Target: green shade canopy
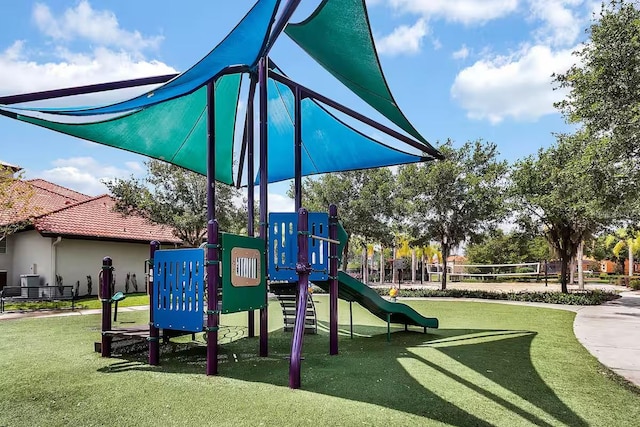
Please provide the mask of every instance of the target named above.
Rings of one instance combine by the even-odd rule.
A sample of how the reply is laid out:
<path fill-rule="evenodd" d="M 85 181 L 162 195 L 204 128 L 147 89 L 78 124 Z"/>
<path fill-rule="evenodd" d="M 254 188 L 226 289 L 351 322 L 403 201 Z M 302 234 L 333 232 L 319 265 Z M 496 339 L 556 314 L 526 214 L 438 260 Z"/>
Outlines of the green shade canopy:
<path fill-rule="evenodd" d="M 133 113 L 108 120 L 86 123 L 64 123 L 15 113 L 17 119 L 87 140 L 141 154 L 168 162 L 202 174 L 206 174 L 207 120 L 207 87 L 204 86 L 193 93 L 143 109 Z M 236 114 L 242 74 L 234 74 L 219 78 L 215 84 L 216 136 L 216 180 L 228 184 L 233 184 L 233 149 Z"/>
<path fill-rule="evenodd" d="M 381 68 L 371 31 L 364 0 L 324 0 L 309 18 L 299 24 L 288 24 L 284 32 L 317 62 L 353 92 L 396 125 L 423 143 L 431 147 L 404 115 L 397 105 L 390 91 Z"/>

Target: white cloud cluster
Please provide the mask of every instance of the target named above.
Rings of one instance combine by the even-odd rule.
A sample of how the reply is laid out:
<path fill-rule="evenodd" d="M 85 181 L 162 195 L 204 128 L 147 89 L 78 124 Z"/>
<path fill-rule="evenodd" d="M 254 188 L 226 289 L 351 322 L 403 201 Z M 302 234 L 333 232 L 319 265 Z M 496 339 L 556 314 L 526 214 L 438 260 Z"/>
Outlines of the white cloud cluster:
<path fill-rule="evenodd" d="M 380 54 L 398 55 L 399 54 L 414 54 L 420 51 L 423 38 L 427 35 L 428 31 L 426 23 L 424 19 L 420 19 L 412 26 L 403 25 L 394 29 L 392 33 L 380 39 L 376 44 L 377 49 Z"/>
<path fill-rule="evenodd" d="M 157 48 L 163 39 L 162 36 L 145 37 L 139 31 L 128 31 L 120 27 L 117 17 L 111 11 L 103 10 L 94 10 L 87 0 L 81 0 L 75 8 L 67 9 L 61 16 L 55 16 L 47 5 L 40 3 L 36 4 L 33 11 L 33 19 L 41 31 L 54 39 L 67 41 L 77 38 L 85 39 L 97 44 L 116 47 L 134 51 L 138 51 L 149 48 Z"/>
<path fill-rule="evenodd" d="M 557 46 L 566 46 L 574 44 L 580 34 L 585 21 L 590 11 L 584 11 L 578 7 L 584 3 L 584 0 L 530 0 L 530 13 L 532 18 L 537 19 L 543 22 L 543 26 L 536 31 L 536 36 L 539 38 L 541 43 Z"/>
<path fill-rule="evenodd" d="M 520 51 L 510 56 L 498 56 L 478 61 L 458 74 L 451 89 L 451 95 L 466 110 L 469 118 L 487 120 L 493 123 L 498 123 L 508 117 L 518 120 L 534 120 L 541 116 L 556 112 L 552 104 L 565 96 L 561 90 L 553 91 L 551 74 L 565 72 L 572 64 L 574 60 L 570 49 L 554 51 L 546 45 L 526 46 Z"/>
<path fill-rule="evenodd" d="M 174 68 L 155 60 L 136 59 L 132 54 L 124 51 L 117 52 L 103 47 L 98 47 L 89 52 L 72 52 L 59 46 L 56 50 L 58 61 L 39 62 L 29 57 L 24 48 L 24 41 L 17 41 L 0 53 L 0 95 L 18 94 L 66 87 L 174 73 Z M 101 95 L 102 99 L 106 100 L 110 97 Z"/>
<path fill-rule="evenodd" d="M 426 18 L 440 18 L 452 22 L 457 22 L 469 25 L 469 24 L 484 23 L 488 21 L 506 16 L 514 12 L 518 6 L 518 0 L 389 0 L 389 3 L 396 9 L 402 11 L 421 15 Z"/>
<path fill-rule="evenodd" d="M 27 49 L 27 41 L 17 40 L 3 50 L 0 46 L 0 95 L 15 94 L 118 80 L 174 73 L 173 68 L 157 60 L 146 60 L 140 50 L 155 47 L 162 41 L 161 37 L 145 37 L 137 31 L 128 31 L 120 27 L 114 14 L 109 11 L 98 11 L 92 8 L 88 1 L 82 0 L 73 8 L 67 9 L 61 16 L 55 16 L 46 5 L 38 4 L 33 8 L 32 17 L 41 31 L 52 39 L 53 45 L 42 48 L 31 46 Z M 88 42 L 90 47 L 80 51 L 73 51 L 64 43 L 71 39 Z M 108 96 L 103 96 L 101 100 L 108 101 L 114 100 Z M 44 56 L 51 58 L 46 61 L 40 60 Z M 117 95 L 118 99 L 122 97 L 121 93 Z"/>
<path fill-rule="evenodd" d="M 123 167 L 102 164 L 92 157 L 75 157 L 56 159 L 50 164 L 54 167 L 34 174 L 35 176 L 92 196 L 107 193 L 108 191 L 102 180 L 110 180 L 114 178 L 126 178 L 132 175 L 138 175 L 144 169 L 138 162 L 126 162 Z"/>
<path fill-rule="evenodd" d="M 553 104 L 567 94 L 559 90 L 553 91 L 552 74 L 564 72 L 578 59 L 570 53 L 576 49 L 581 30 L 588 21 L 594 5 L 584 0 L 529 0 L 529 20 L 541 22 L 541 26 L 534 30 L 532 43 L 522 45 L 519 50 L 508 55 L 488 54 L 469 67 L 459 72 L 451 89 L 451 95 L 467 112 L 468 117 L 498 123 L 506 118 L 533 121 L 544 115 L 558 113 Z"/>
<path fill-rule="evenodd" d="M 467 58 L 468 57 L 470 52 L 468 48 L 464 43 L 461 48 L 458 50 L 452 53 L 452 58 L 455 59 L 463 60 Z"/>

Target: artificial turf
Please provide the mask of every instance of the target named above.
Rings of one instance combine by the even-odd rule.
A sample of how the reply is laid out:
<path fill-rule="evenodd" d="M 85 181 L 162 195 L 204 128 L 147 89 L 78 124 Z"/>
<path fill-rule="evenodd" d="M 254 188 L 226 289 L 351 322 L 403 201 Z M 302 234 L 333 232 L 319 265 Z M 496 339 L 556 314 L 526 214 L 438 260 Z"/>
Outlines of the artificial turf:
<path fill-rule="evenodd" d="M 519 425 L 621 426 L 636 425 L 640 415 L 640 393 L 621 384 L 578 343 L 572 332 L 574 313 L 560 310 L 475 302 L 413 301 L 406 302 L 423 314 L 440 318 L 440 329 L 423 334 L 421 329 L 394 328 L 391 343 L 386 343 L 386 325 L 354 304 L 354 338 L 349 337 L 349 304 L 340 304 L 340 355 L 328 356 L 328 304 L 325 296 L 316 296 L 320 334 L 305 336 L 301 391 L 287 388 L 290 334 L 282 331 L 281 311 L 276 301 L 270 304 L 270 353 L 268 358 L 258 358 L 258 338 L 246 338 L 246 313 L 222 316 L 219 376 L 205 377 L 205 351 L 201 343 L 176 342 L 162 348 L 161 367 L 148 366 L 145 353 L 103 359 L 93 352 L 93 342 L 99 339 L 99 316 L 80 316 L 0 321 L 0 426 L 111 425 L 396 425 L 514 426 Z M 146 322 L 145 312 L 122 312 L 118 318 L 125 324 Z"/>

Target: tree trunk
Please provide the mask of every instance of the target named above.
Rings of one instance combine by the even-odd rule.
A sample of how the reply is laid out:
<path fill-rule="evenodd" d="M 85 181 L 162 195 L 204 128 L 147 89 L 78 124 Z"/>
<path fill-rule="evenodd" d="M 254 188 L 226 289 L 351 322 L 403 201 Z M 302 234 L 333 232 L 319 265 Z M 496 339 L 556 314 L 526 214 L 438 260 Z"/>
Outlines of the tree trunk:
<path fill-rule="evenodd" d="M 570 273 L 569 276 L 569 284 L 574 284 L 575 280 L 576 264 L 575 260 L 576 261 L 575 257 L 573 257 L 570 259 L 569 268 Z"/>
<path fill-rule="evenodd" d="M 421 283 L 424 283 L 425 279 L 425 260 L 424 251 L 421 257 Z"/>
<path fill-rule="evenodd" d="M 628 252 L 629 264 L 629 270 L 628 275 L 630 278 L 633 277 L 634 268 L 633 267 L 634 260 L 632 246 L 633 240 L 629 239 L 627 243 L 628 243 L 628 248 L 629 248 Z"/>
<path fill-rule="evenodd" d="M 392 274 L 392 284 L 395 284 L 396 282 L 397 276 L 396 261 L 396 257 L 397 251 L 395 247 L 393 249 Z"/>
<path fill-rule="evenodd" d="M 447 259 L 449 255 L 449 247 L 443 244 L 442 246 L 443 250 L 442 256 L 443 260 L 443 270 L 441 278 L 441 288 L 442 290 L 446 290 L 447 282 Z"/>
<path fill-rule="evenodd" d="M 413 249 L 411 250 L 412 260 L 412 267 L 411 265 L 412 270 L 411 277 L 412 283 L 415 283 L 416 281 L 416 253 L 415 249 Z"/>
<path fill-rule="evenodd" d="M 381 244 L 380 260 L 380 264 L 379 269 L 380 274 L 379 281 L 380 285 L 384 285 L 384 276 L 385 272 L 384 263 L 384 248 Z"/>
<path fill-rule="evenodd" d="M 350 238 L 349 240 L 348 238 L 345 244 L 344 249 L 342 256 L 343 256 L 343 260 L 342 264 L 343 264 L 342 270 L 347 273 L 348 263 L 349 243 Z"/>
<path fill-rule="evenodd" d="M 567 253 L 566 252 L 561 254 L 560 253 L 561 263 L 561 273 L 560 277 L 561 287 L 561 291 L 564 293 L 568 293 L 567 281 L 568 271 L 568 266 L 570 262 L 570 260 Z"/>
<path fill-rule="evenodd" d="M 368 257 L 366 244 L 365 244 L 363 249 L 362 264 L 362 282 L 366 284 L 367 283 L 368 283 L 368 270 L 367 266 L 368 262 Z"/>
<path fill-rule="evenodd" d="M 585 242 L 581 241 L 578 247 L 576 257 L 577 262 L 578 280 L 578 286 L 580 290 L 584 290 L 584 284 L 583 261 L 583 257 L 584 243 Z"/>

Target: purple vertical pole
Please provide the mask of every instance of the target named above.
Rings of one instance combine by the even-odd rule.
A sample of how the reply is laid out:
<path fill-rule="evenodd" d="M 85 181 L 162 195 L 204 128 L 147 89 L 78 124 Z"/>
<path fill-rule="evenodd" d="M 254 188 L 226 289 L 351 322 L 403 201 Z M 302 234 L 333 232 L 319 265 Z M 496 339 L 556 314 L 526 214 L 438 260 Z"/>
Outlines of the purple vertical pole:
<path fill-rule="evenodd" d="M 302 131 L 301 108 L 302 92 L 297 86 L 294 92 L 295 96 L 294 117 L 294 129 L 295 133 L 294 138 L 294 183 L 295 205 L 296 212 L 302 207 Z"/>
<path fill-rule="evenodd" d="M 268 228 L 267 220 L 268 206 L 268 152 L 267 154 L 268 143 L 267 139 L 268 133 L 267 110 L 268 101 L 267 84 L 268 75 L 267 58 L 263 57 L 259 62 L 258 73 L 260 96 L 259 112 L 260 118 L 260 212 L 260 237 L 265 240 L 265 251 L 267 250 L 268 240 L 267 232 Z M 268 357 L 268 317 L 267 296 L 265 292 L 265 307 L 260 310 L 260 356 L 264 357 Z M 265 257 L 266 261 L 264 268 L 267 269 L 269 257 Z"/>
<path fill-rule="evenodd" d="M 298 297 L 296 307 L 296 317 L 290 357 L 289 382 L 289 387 L 293 389 L 301 388 L 301 358 L 304 334 L 308 293 L 309 275 L 311 271 L 311 267 L 308 261 L 308 243 L 309 239 L 308 224 L 308 213 L 306 209 L 302 208 L 298 210 L 298 260 L 296 266 L 296 271 L 298 275 Z"/>
<path fill-rule="evenodd" d="M 102 281 L 100 284 L 100 289 L 102 308 L 102 317 L 101 328 L 102 332 L 101 347 L 101 357 L 111 357 L 111 347 L 112 337 L 106 333 L 112 329 L 111 318 L 111 301 L 112 259 L 109 257 L 104 257 L 102 265 Z"/>
<path fill-rule="evenodd" d="M 330 290 L 330 355 L 338 355 L 338 265 L 339 261 L 337 251 L 338 245 L 334 243 L 329 243 L 329 268 Z M 338 225 L 337 206 L 332 203 L 329 207 L 329 238 L 333 240 L 338 240 Z"/>
<path fill-rule="evenodd" d="M 217 347 L 218 335 L 218 281 L 219 277 L 218 234 L 218 224 L 215 217 L 215 164 L 216 160 L 215 149 L 215 83 L 211 80 L 207 85 L 207 129 L 208 133 L 207 142 L 207 255 L 206 269 L 207 275 L 207 325 L 206 329 L 207 337 L 207 352 L 206 375 L 214 375 L 218 373 Z"/>
<path fill-rule="evenodd" d="M 247 166 L 248 182 L 247 186 L 248 196 L 248 211 L 247 234 L 251 237 L 255 236 L 254 221 L 255 180 L 254 159 L 254 100 L 257 81 L 252 73 L 247 106 L 247 118 L 246 122 L 247 128 L 245 133 L 247 140 Z M 248 337 L 255 337 L 255 311 L 251 309 L 248 313 Z"/>
<path fill-rule="evenodd" d="M 159 365 L 159 329 L 155 326 L 154 317 L 155 306 L 153 302 L 154 300 L 153 296 L 155 291 L 154 280 L 154 273 L 156 269 L 154 261 L 155 253 L 160 248 L 160 243 L 157 241 L 150 242 L 149 283 L 149 289 L 148 289 L 150 309 L 149 313 L 149 348 L 148 363 L 153 366 Z"/>

